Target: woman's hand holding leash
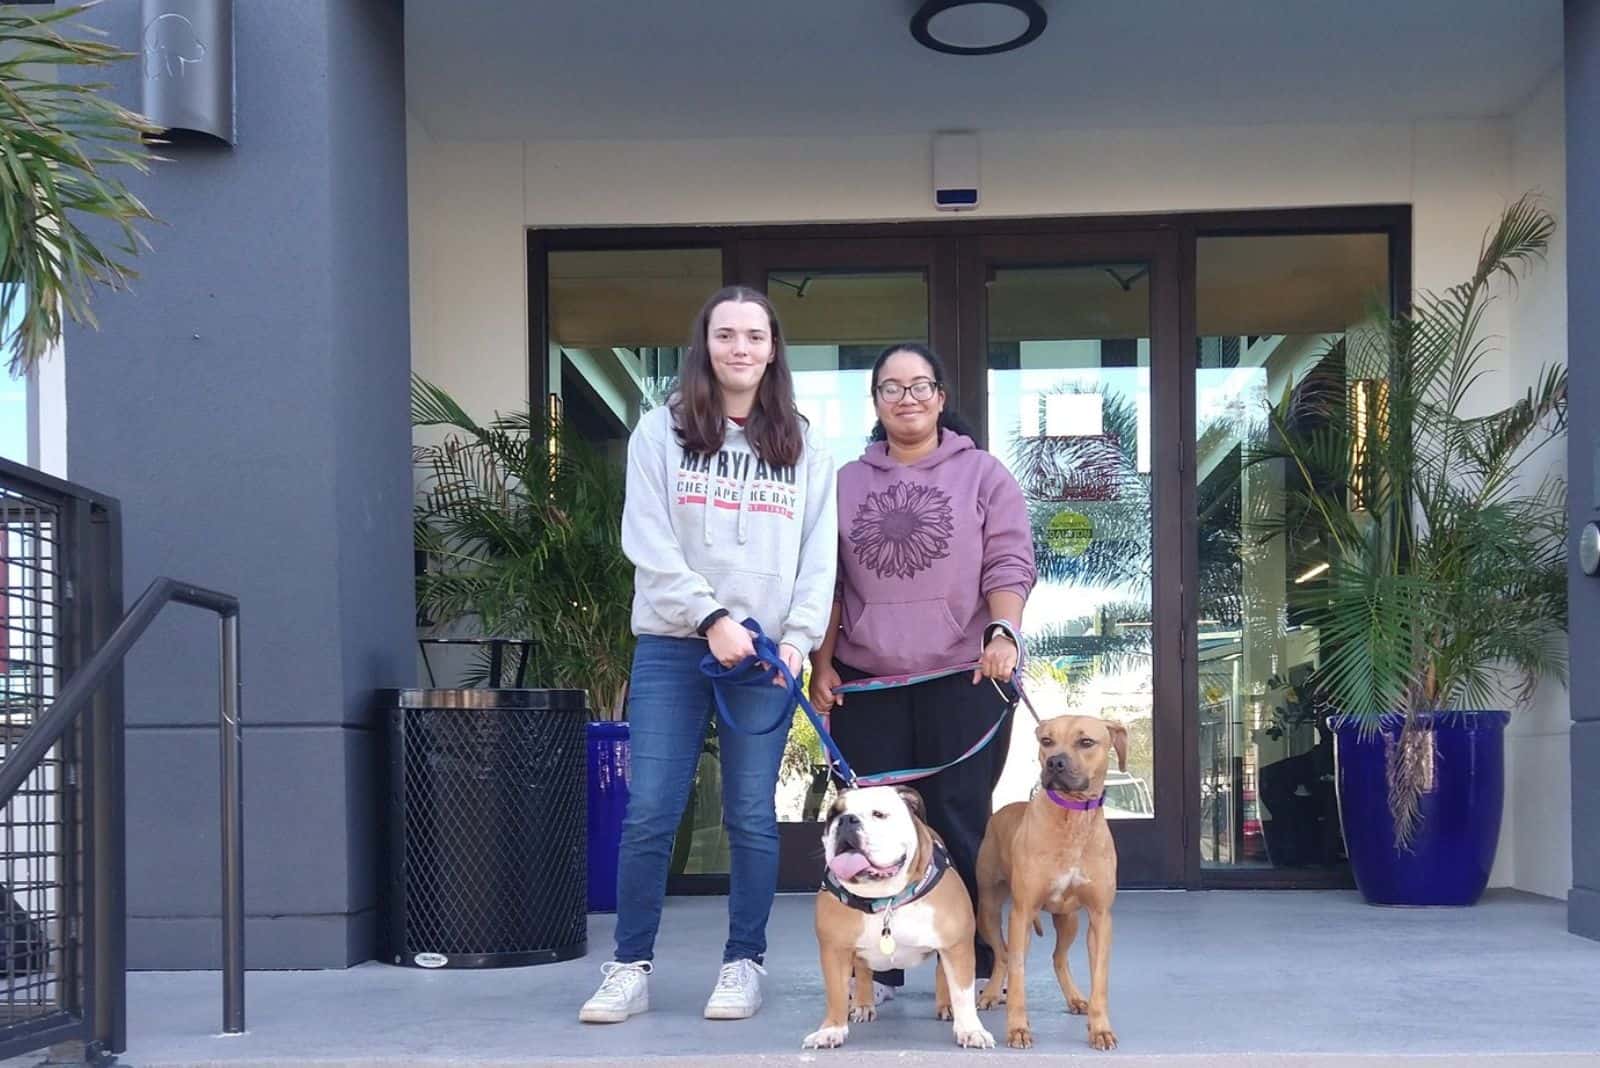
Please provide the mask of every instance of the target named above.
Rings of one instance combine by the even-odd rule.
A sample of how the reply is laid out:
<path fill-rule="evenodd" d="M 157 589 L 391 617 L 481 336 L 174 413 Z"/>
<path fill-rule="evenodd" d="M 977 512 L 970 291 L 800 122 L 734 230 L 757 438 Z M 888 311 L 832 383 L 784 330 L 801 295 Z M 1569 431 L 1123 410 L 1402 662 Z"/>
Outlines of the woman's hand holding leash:
<path fill-rule="evenodd" d="M 710 651 L 717 661 L 725 667 L 731 667 L 755 655 L 751 632 L 730 616 L 724 616 L 713 624 L 706 633 Z"/>
<path fill-rule="evenodd" d="M 779 654 L 792 677 L 797 680 L 801 679 L 803 658 L 798 650 L 789 644 L 780 644 L 779 649 Z M 782 672 L 774 670 L 773 684 L 780 687 L 787 687 L 787 682 Z"/>
<path fill-rule="evenodd" d="M 1018 647 L 1004 632 L 997 632 L 985 646 L 978 666 L 974 671 L 972 681 L 975 685 L 986 678 L 998 681 L 1009 681 L 1014 673 L 1018 659 Z"/>
<path fill-rule="evenodd" d="M 836 705 L 842 706 L 844 702 L 844 694 L 835 694 L 834 690 L 841 682 L 841 678 L 830 660 L 821 663 L 813 659 L 809 690 L 809 694 L 812 705 L 822 719 L 825 726 L 831 729 L 831 710 Z"/>
<path fill-rule="evenodd" d="M 707 632 L 710 651 L 717 661 L 725 667 L 731 667 L 755 655 L 752 632 L 744 626 L 734 621 L 731 616 L 725 616 L 714 623 Z M 800 652 L 792 646 L 786 644 L 779 646 L 779 655 L 794 678 L 798 679 L 801 674 L 803 658 Z M 773 667 L 772 684 L 781 687 L 788 685 L 785 678 L 775 665 L 766 665 Z"/>
<path fill-rule="evenodd" d="M 1010 681 L 1017 668 L 1021 655 L 1020 623 L 1023 607 L 1023 599 L 1018 593 L 1008 590 L 991 592 L 987 598 L 992 620 L 983 629 L 983 648 L 978 666 L 974 672 L 972 680 L 974 686 L 987 677 L 997 684 Z"/>

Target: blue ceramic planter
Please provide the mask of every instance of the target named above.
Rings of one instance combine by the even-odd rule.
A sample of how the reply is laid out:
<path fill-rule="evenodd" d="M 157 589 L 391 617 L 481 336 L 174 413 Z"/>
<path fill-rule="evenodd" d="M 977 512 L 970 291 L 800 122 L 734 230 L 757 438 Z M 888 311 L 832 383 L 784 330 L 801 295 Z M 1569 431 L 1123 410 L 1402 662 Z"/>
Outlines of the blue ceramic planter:
<path fill-rule="evenodd" d="M 1398 849 L 1388 802 L 1387 771 L 1391 759 L 1397 758 L 1403 716 L 1385 716 L 1379 730 L 1362 739 L 1357 725 L 1334 716 L 1338 802 L 1347 849 L 1356 883 L 1369 904 L 1405 906 L 1464 906 L 1476 903 L 1486 887 L 1498 843 L 1504 792 L 1504 730 L 1510 716 L 1502 711 L 1452 712 L 1427 714 L 1429 782 L 1420 800 L 1421 824 L 1408 849 Z"/>
<path fill-rule="evenodd" d="M 627 722 L 589 722 L 588 727 L 588 788 L 587 805 L 588 827 L 588 909 L 592 912 L 614 912 L 616 907 L 617 870 L 622 825 L 629 797 L 628 771 L 630 746 Z"/>

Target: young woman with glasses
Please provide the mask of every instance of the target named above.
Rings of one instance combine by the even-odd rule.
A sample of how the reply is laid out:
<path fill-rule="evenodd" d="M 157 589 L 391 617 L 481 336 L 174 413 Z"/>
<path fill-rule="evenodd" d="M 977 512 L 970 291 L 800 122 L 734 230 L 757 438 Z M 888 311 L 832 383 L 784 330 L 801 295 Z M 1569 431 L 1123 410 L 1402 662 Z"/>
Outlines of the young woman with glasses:
<path fill-rule="evenodd" d="M 812 658 L 811 698 L 857 774 L 945 764 L 961 755 L 991 727 L 1014 696 L 1009 680 L 1018 662 L 1023 607 L 1036 579 L 1031 528 L 1022 490 L 1001 462 L 976 446 L 972 431 L 947 405 L 944 368 L 936 355 L 923 345 L 907 343 L 886 348 L 875 363 L 871 383 L 878 421 L 863 457 L 839 469 L 839 579 L 828 633 Z M 976 901 L 975 862 L 1010 739 L 1010 719 L 987 747 L 966 761 L 914 784 L 925 800 L 930 825 L 944 839 L 954 866 Z M 841 680 L 933 672 L 976 659 L 979 667 L 902 687 L 835 694 Z M 977 974 L 987 974 L 993 958 L 980 942 Z M 899 972 L 879 976 L 886 985 L 899 985 Z"/>

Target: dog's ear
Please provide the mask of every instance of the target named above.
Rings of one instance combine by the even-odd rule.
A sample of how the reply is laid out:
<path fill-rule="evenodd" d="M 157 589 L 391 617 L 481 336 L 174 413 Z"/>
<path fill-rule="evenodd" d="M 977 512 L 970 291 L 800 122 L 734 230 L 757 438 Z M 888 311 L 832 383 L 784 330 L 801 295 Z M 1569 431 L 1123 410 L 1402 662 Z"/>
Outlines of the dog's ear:
<path fill-rule="evenodd" d="M 1116 753 L 1118 761 L 1118 770 L 1126 771 L 1127 761 L 1127 727 L 1121 723 L 1108 721 L 1107 725 L 1110 733 L 1112 745 Z"/>
<path fill-rule="evenodd" d="M 842 791 L 836 795 L 824 821 L 824 825 L 830 825 L 845 809 L 845 793 Z"/>
<path fill-rule="evenodd" d="M 927 815 L 924 801 L 919 792 L 911 787 L 902 785 L 896 787 L 896 791 L 916 819 L 921 822 L 927 822 Z"/>

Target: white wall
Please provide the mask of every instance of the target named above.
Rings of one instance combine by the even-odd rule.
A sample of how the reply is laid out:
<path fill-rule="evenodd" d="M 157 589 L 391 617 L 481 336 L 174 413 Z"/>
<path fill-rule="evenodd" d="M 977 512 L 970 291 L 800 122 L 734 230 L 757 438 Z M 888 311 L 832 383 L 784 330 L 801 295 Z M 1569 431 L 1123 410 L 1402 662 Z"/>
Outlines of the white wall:
<path fill-rule="evenodd" d="M 931 208 L 929 139 L 921 136 L 465 144 L 434 141 L 412 123 L 411 144 L 413 367 L 456 392 L 476 415 L 522 402 L 528 389 L 524 231 L 526 227 L 684 225 L 926 219 L 941 216 Z M 983 208 L 966 216 L 1049 216 L 1410 202 L 1414 208 L 1414 285 L 1437 290 L 1465 278 L 1475 263 L 1482 232 L 1528 183 L 1561 195 L 1560 71 L 1516 117 L 1408 124 L 1270 126 L 1061 133 L 983 133 L 981 174 Z M 1564 692 L 1542 693 L 1536 712 L 1517 721 L 1510 762 L 1514 788 L 1495 882 L 1564 897 L 1570 877 Z M 1558 254 L 1512 309 L 1503 301 L 1490 312 L 1485 328 L 1513 339 L 1519 362 L 1564 348 L 1564 263 Z M 1514 375 L 1502 375 L 1487 401 L 1511 396 Z M 1500 352 L 1488 366 L 1504 368 L 1509 355 Z"/>
<path fill-rule="evenodd" d="M 29 464 L 46 473 L 62 479 L 68 478 L 67 457 L 67 413 L 64 345 L 58 340 L 29 372 Z"/>
<path fill-rule="evenodd" d="M 466 148 L 433 142 L 417 122 L 408 120 L 408 181 L 410 209 L 411 330 L 414 372 L 448 389 L 475 418 L 487 419 L 496 411 L 520 409 L 526 401 L 527 306 L 524 207 L 523 146 L 519 144 L 477 145 Z"/>
<path fill-rule="evenodd" d="M 944 216 L 930 208 L 928 138 L 917 136 L 631 142 L 456 143 L 434 140 L 414 121 L 409 135 L 413 301 L 413 367 L 455 389 L 476 413 L 526 398 L 525 227 L 676 225 L 926 219 Z M 962 216 L 1040 216 L 1409 202 L 1415 205 L 1415 283 L 1428 288 L 1449 285 L 1472 267 L 1482 229 L 1506 200 L 1510 171 L 1510 125 L 1502 119 L 1437 123 L 1071 132 L 1055 137 L 1001 131 L 982 137 L 982 209 Z"/>
<path fill-rule="evenodd" d="M 1518 888 L 1563 899 L 1572 883 L 1571 817 L 1570 705 L 1566 687 L 1551 681 L 1540 688 L 1528 708 L 1514 715 L 1507 742 L 1508 802 L 1497 874 Z M 1567 361 L 1564 116 L 1562 71 L 1553 71 L 1529 101 L 1511 117 L 1511 191 L 1539 190 L 1559 223 L 1546 261 L 1530 269 L 1518 290 L 1505 296 L 1509 322 L 1505 347 L 1510 356 L 1504 402 L 1527 391 L 1543 365 Z M 1535 481 L 1547 472 L 1565 474 L 1565 451 L 1558 444 L 1528 472 Z"/>

